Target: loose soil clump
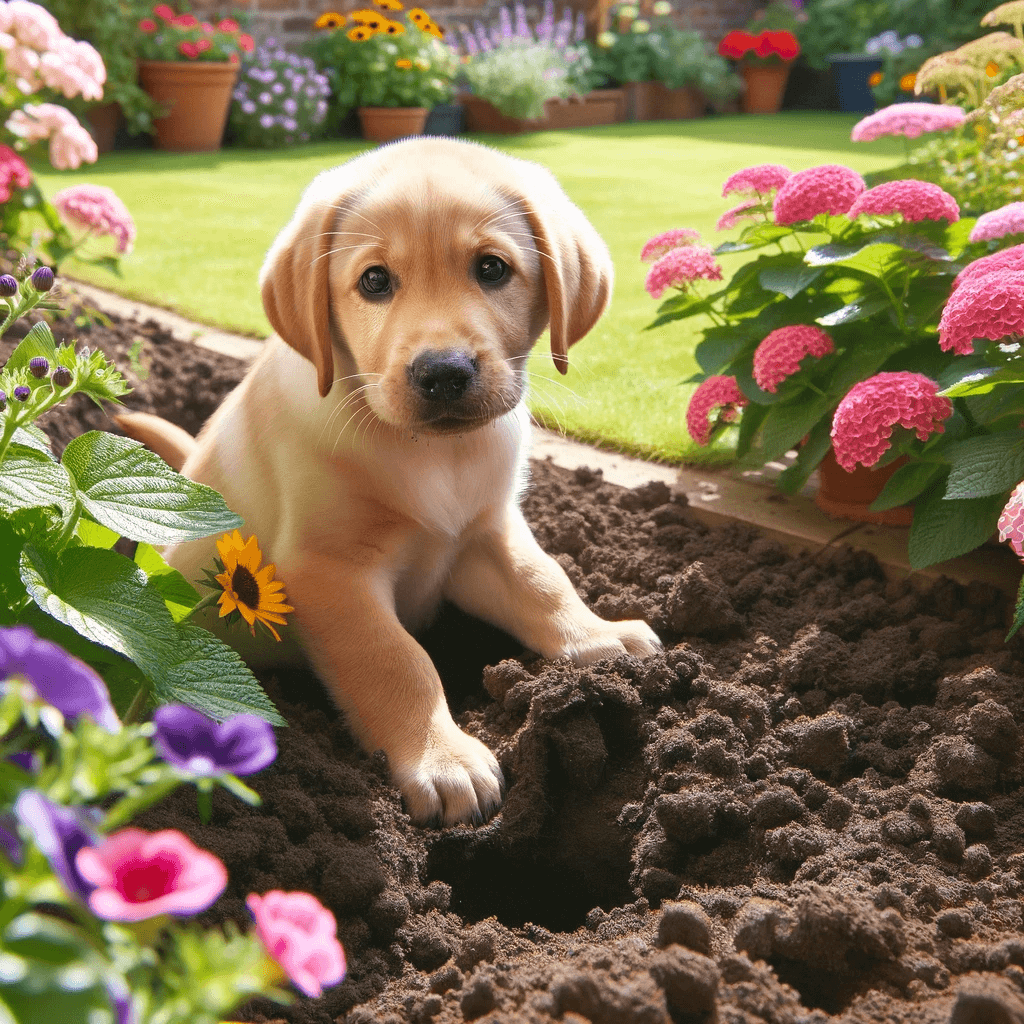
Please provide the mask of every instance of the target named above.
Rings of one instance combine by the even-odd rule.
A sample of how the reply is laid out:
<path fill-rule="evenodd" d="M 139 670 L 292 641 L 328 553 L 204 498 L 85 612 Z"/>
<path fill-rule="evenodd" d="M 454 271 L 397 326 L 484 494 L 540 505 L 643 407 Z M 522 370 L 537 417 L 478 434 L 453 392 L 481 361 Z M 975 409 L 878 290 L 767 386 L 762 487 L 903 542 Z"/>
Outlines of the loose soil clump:
<path fill-rule="evenodd" d="M 664 653 L 643 661 L 626 655 L 586 668 L 538 659 L 506 636 L 447 607 L 424 639 L 442 675 L 457 722 L 496 752 L 510 786 L 502 812 L 483 827 L 427 831 L 410 826 L 381 755 L 361 753 L 315 677 L 295 670 L 262 679 L 289 726 L 278 731 L 280 754 L 273 766 L 249 780 L 264 801 L 253 809 L 217 792 L 209 825 L 199 822 L 194 795 L 185 789 L 145 816 L 143 827 L 177 827 L 225 861 L 230 887 L 202 920 L 249 922 L 243 898 L 275 888 L 312 891 L 335 913 L 350 967 L 344 984 L 285 1009 L 257 999 L 237 1019 L 323 1024 L 499 1022 L 625 1024 L 949 1022 L 955 1024 L 1024 1023 L 1024 807 L 1019 723 L 1024 721 L 1024 642 L 1005 643 L 1010 603 L 991 586 L 940 581 L 922 590 L 886 578 L 873 558 L 845 547 L 793 554 L 744 525 L 710 529 L 689 515 L 684 497 L 659 482 L 629 491 L 606 483 L 599 472 L 536 463 L 524 508 L 542 546 L 558 559 L 583 597 L 605 618 L 645 617 L 665 642 Z M 159 413 L 195 432 L 243 372 L 242 364 L 176 341 L 157 325 L 113 319 L 76 330 L 83 343 L 109 352 L 137 387 L 125 405 Z M 54 416 L 48 426 L 60 444 L 84 429 L 111 427 L 102 413 L 87 406 Z M 129 368 L 128 352 L 139 336 L 145 380 Z"/>

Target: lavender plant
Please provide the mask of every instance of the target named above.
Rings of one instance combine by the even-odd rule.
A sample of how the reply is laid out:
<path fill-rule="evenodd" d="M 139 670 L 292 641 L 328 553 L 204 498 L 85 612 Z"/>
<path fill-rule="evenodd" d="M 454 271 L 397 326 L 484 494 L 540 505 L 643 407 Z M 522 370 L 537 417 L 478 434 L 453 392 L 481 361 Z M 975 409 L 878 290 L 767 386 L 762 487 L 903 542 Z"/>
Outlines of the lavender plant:
<path fill-rule="evenodd" d="M 326 75 L 319 72 L 313 59 L 292 54 L 277 46 L 274 39 L 268 39 L 266 44 L 257 48 L 242 64 L 229 115 L 229 132 L 235 145 L 254 148 L 277 148 L 311 140 L 322 134 L 327 114 L 330 86 Z"/>

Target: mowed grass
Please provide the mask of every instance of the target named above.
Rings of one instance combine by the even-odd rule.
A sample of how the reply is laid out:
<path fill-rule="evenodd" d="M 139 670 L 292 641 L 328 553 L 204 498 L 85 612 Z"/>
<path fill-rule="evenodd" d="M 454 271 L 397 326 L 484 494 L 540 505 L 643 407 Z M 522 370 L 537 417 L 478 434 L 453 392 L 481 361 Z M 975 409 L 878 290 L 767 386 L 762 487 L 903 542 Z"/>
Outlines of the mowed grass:
<path fill-rule="evenodd" d="M 645 332 L 658 304 L 643 290 L 646 267 L 638 258 L 645 240 L 671 227 L 695 227 L 711 245 L 736 235 L 715 232 L 717 217 L 736 201 L 721 198 L 721 183 L 734 171 L 755 163 L 780 162 L 795 171 L 823 163 L 843 163 L 863 173 L 891 166 L 903 157 L 898 139 L 855 145 L 848 138 L 857 116 L 819 113 L 789 113 L 771 116 L 736 116 L 687 121 L 642 123 L 508 137 L 478 137 L 480 141 L 547 166 L 607 240 L 617 271 L 612 307 L 588 337 L 570 352 L 570 373 L 563 379 L 553 368 L 542 338 L 531 360 L 531 408 L 538 419 L 585 441 L 669 462 L 704 462 L 728 459 L 728 448 L 700 449 L 689 439 L 682 416 L 692 388 L 679 384 L 696 369 L 692 355 L 702 324 L 694 320 Z M 72 261 L 64 268 L 69 274 L 132 297 L 175 310 L 197 321 L 259 337 L 269 334 L 256 283 L 257 272 L 271 240 L 288 219 L 306 185 L 319 172 L 366 150 L 366 143 L 344 140 L 268 152 L 227 149 L 215 154 L 171 154 L 148 151 L 115 152 L 74 173 L 36 167 L 41 186 L 47 195 L 73 182 L 87 181 L 112 187 L 131 210 L 139 232 L 134 252 L 123 260 L 121 279 Z M 738 254 L 722 260 L 727 278 L 744 258 Z"/>

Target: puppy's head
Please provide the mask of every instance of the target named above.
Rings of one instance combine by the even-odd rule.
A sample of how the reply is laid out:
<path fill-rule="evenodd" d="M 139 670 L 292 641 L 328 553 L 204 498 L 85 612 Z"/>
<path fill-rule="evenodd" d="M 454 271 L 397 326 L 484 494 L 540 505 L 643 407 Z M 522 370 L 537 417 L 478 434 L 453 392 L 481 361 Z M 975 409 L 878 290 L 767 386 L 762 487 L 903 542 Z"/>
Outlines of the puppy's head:
<path fill-rule="evenodd" d="M 275 332 L 315 364 L 320 394 L 326 396 L 337 379 L 355 377 L 377 418 L 398 427 L 442 433 L 471 430 L 512 409 L 523 395 L 527 354 L 545 328 L 550 326 L 552 356 L 559 370 L 566 373 L 568 348 L 588 332 L 608 305 L 613 267 L 604 242 L 545 169 L 473 143 L 421 137 L 377 149 L 314 179 L 289 223 L 271 247 L 260 276 L 264 306 Z"/>

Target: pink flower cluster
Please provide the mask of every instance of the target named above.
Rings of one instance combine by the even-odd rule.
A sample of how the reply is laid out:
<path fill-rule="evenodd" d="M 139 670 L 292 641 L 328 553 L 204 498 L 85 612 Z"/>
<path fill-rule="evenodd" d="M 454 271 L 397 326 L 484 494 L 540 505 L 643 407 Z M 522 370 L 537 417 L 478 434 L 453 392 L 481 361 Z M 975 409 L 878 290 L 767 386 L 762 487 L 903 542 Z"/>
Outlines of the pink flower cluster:
<path fill-rule="evenodd" d="M 68 99 L 80 96 L 87 101 L 102 99 L 106 73 L 102 58 L 89 43 L 71 39 L 62 32 L 56 19 L 42 7 L 27 0 L 0 0 L 0 47 L 5 71 L 13 75 L 18 89 L 27 96 L 46 86 L 60 92 Z"/>
<path fill-rule="evenodd" d="M 31 183 L 31 174 L 26 164 L 13 150 L 6 146 L 0 145 L 0 202 L 6 202 L 10 199 L 12 187 L 20 189 L 27 188 Z"/>
<path fill-rule="evenodd" d="M 959 220 L 959 207 L 955 199 L 936 184 L 914 179 L 887 181 L 869 189 L 856 198 L 846 214 L 851 220 L 862 215 L 889 215 L 900 213 L 906 222 L 915 222 L 923 220 L 946 220 L 952 223 Z"/>
<path fill-rule="evenodd" d="M 953 351 L 961 355 L 973 354 L 975 339 L 1000 341 L 1005 338 L 1024 338 L 1024 266 L 1019 270 L 1008 271 L 1002 268 L 964 280 L 963 271 L 941 315 L 938 329 L 940 346 L 943 351 Z"/>
<path fill-rule="evenodd" d="M 1008 235 L 1019 234 L 1024 234 L 1024 202 L 1014 202 L 981 215 L 972 229 L 968 239 L 972 242 L 986 241 L 1003 238 Z"/>
<path fill-rule="evenodd" d="M 686 412 L 686 421 L 689 434 L 697 443 L 703 446 L 709 444 L 712 427 L 709 414 L 716 408 L 720 409 L 719 417 L 722 422 L 734 422 L 738 416 L 739 409 L 750 402 L 742 393 L 735 378 L 727 375 L 716 375 L 708 378 L 699 385 L 692 396 Z"/>
<path fill-rule="evenodd" d="M 755 219 L 753 211 L 761 206 L 760 199 L 750 199 L 741 203 L 722 214 L 716 225 L 718 231 L 729 230 L 737 226 L 739 221 L 745 219 Z"/>
<path fill-rule="evenodd" d="M 700 233 L 694 229 L 680 228 L 667 231 L 652 238 L 645 244 L 641 253 L 641 260 L 645 262 L 653 262 L 665 255 L 671 250 L 700 241 Z"/>
<path fill-rule="evenodd" d="M 916 102 L 892 104 L 864 118 L 855 125 L 851 133 L 851 141 L 872 141 L 885 135 L 900 135 L 909 138 L 916 138 L 926 132 L 950 130 L 963 124 L 966 118 L 964 110 L 958 106 Z"/>
<path fill-rule="evenodd" d="M 671 250 L 657 260 L 651 267 L 646 278 L 645 287 L 652 298 L 660 298 L 667 287 L 672 286 L 684 289 L 691 282 L 699 279 L 722 280 L 722 270 L 710 248 L 702 245 L 686 245 Z"/>
<path fill-rule="evenodd" d="M 49 139 L 49 156 L 51 164 L 56 168 L 62 170 L 78 168 L 83 162 L 92 163 L 98 158 L 98 150 L 90 134 L 66 108 L 55 104 L 43 103 L 39 104 L 26 104 L 23 109 L 14 111 L 6 122 L 6 127 L 10 132 L 24 141 L 26 145 Z"/>
<path fill-rule="evenodd" d="M 124 204 L 109 187 L 84 184 L 69 187 L 56 193 L 53 198 L 53 205 L 69 224 L 91 235 L 112 237 L 115 241 L 117 252 L 123 255 L 131 251 L 136 235 L 136 229 L 133 219 Z"/>
<path fill-rule="evenodd" d="M 865 183 L 859 174 L 842 165 L 826 164 L 795 173 L 782 186 L 774 198 L 773 209 L 776 223 L 784 225 L 811 220 L 819 214 L 845 214 L 859 195 L 865 190 Z"/>
<path fill-rule="evenodd" d="M 1024 243 L 1007 249 L 998 251 L 987 256 L 979 258 L 963 269 L 954 281 L 954 289 L 965 283 L 998 271 L 1024 271 Z"/>
<path fill-rule="evenodd" d="M 897 425 L 915 432 L 919 440 L 926 440 L 932 433 L 945 431 L 943 423 L 953 412 L 952 402 L 947 398 L 938 396 L 938 384 L 923 375 L 908 371 L 882 373 L 854 385 L 837 407 L 831 433 L 836 460 L 847 472 L 852 472 L 858 462 L 867 467 L 874 466 L 891 446 L 892 428 Z"/>
<path fill-rule="evenodd" d="M 763 195 L 780 188 L 793 174 L 785 165 L 771 164 L 760 164 L 743 169 L 730 176 L 723 185 L 722 196 L 727 196 L 732 193 L 745 194 L 755 193 Z"/>
<path fill-rule="evenodd" d="M 279 964 L 299 990 L 309 997 L 320 997 L 324 986 L 338 984 L 345 977 L 346 965 L 343 949 L 336 937 L 336 922 L 334 916 L 312 895 L 302 892 L 286 893 L 275 889 L 261 897 L 253 893 L 247 897 L 246 903 L 255 920 L 256 933 L 270 955 Z"/>
<path fill-rule="evenodd" d="M 1004 542 L 1008 542 L 1019 558 L 1024 559 L 1024 480 L 1016 486 L 1002 512 L 998 521 L 999 539 Z"/>
<path fill-rule="evenodd" d="M 833 341 L 825 331 L 811 325 L 794 325 L 776 329 L 767 335 L 758 346 L 753 356 L 753 376 L 759 387 L 770 393 L 776 393 L 780 383 L 799 370 L 801 360 L 808 355 L 820 358 L 834 351 Z"/>

